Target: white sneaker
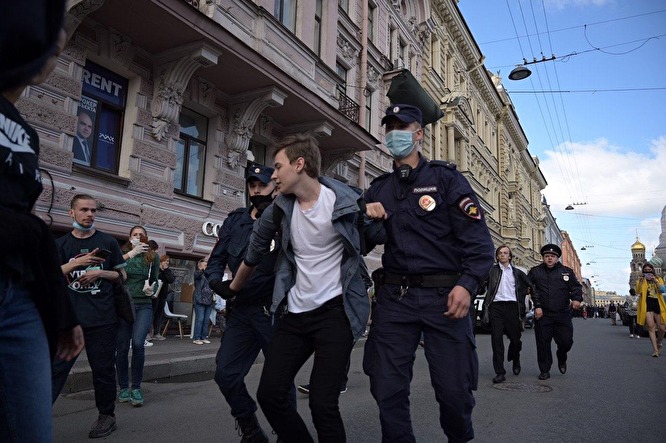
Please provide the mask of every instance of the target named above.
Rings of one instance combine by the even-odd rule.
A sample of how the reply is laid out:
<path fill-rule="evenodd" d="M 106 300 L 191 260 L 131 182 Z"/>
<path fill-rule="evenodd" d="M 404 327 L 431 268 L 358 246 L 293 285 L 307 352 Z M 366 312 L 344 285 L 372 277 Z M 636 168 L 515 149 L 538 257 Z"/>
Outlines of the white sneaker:
<path fill-rule="evenodd" d="M 153 346 L 153 343 L 146 340 L 144 340 L 144 347 L 149 347 Z"/>
<path fill-rule="evenodd" d="M 629 334 L 630 339 L 631 338 L 634 338 L 634 334 Z"/>
<path fill-rule="evenodd" d="M 205 344 L 211 344 L 211 341 L 207 339 L 203 339 L 202 342 Z"/>
<path fill-rule="evenodd" d="M 639 339 L 637 338 L 640 338 L 640 335 L 636 334 L 635 337 L 635 338 Z"/>
<path fill-rule="evenodd" d="M 157 334 L 153 336 L 153 340 L 162 341 L 162 340 L 166 340 L 166 337 L 165 337 L 160 334 Z"/>
<path fill-rule="evenodd" d="M 203 345 L 205 343 L 201 340 L 193 340 L 193 344 L 199 345 Z"/>

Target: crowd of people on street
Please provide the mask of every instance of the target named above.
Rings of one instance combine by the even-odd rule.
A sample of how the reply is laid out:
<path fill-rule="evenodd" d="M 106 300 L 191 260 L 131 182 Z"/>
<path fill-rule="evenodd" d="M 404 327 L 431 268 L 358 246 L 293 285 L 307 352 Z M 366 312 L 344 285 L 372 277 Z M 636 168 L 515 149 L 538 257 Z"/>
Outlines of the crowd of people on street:
<path fill-rule="evenodd" d="M 363 192 L 322 174 L 321 156 L 316 138 L 303 134 L 290 135 L 275 143 L 273 167 L 250 165 L 245 176 L 250 205 L 229 212 L 211 254 L 198 261 L 194 276 L 192 344 L 209 345 L 209 319 L 219 311 L 226 322 L 216 359 L 215 380 L 237 423 L 243 443 L 262 443 L 270 441 L 256 416 L 259 406 L 280 442 L 345 442 L 347 437 L 339 408 L 339 396 L 345 391 L 352 347 L 359 338 L 366 336 L 362 365 L 378 408 L 383 441 L 414 441 L 409 400 L 415 353 L 421 343 L 427 361 L 442 429 L 449 441 L 468 441 L 474 438 L 472 420 L 479 369 L 470 305 L 472 296 L 485 292 L 483 322 L 490 325 L 495 384 L 506 382 L 504 335 L 510 340 L 506 357 L 516 377 L 521 373 L 522 328 L 527 296 L 534 307 L 534 326 L 539 380 L 548 380 L 553 362 L 552 341 L 560 374 L 567 374 L 568 354 L 574 344 L 572 316 L 582 303 L 582 287 L 573 270 L 560 263 L 561 247 L 548 243 L 541 248 L 542 263 L 525 273 L 512 265 L 513 253 L 506 244 L 495 249 L 477 195 L 453 162 L 426 159 L 421 153 L 425 120 L 421 109 L 410 104 L 392 104 L 382 118 L 387 148 L 394 161 L 393 171 L 380 176 Z M 55 241 L 47 226 L 30 212 L 42 189 L 38 168 L 39 143 L 37 133 L 24 121 L 14 104 L 26 86 L 45 80 L 64 46 L 63 15 L 65 1 L 27 0 L 2 9 L 0 25 L 10 27 L 11 39 L 0 39 L 0 118 L 21 127 L 26 145 L 0 140 L 0 152 L 4 160 L 0 177 L 0 233 L 4 241 L 0 287 L 0 442 L 52 440 L 51 408 L 84 346 L 92 372 L 97 417 L 88 437 L 106 437 L 116 429 L 115 402 L 144 405 L 143 381 L 146 347 L 164 339 L 163 314 L 175 278 L 166 255 L 161 257 L 145 226 L 133 226 L 124 245 L 94 226 L 98 203 L 91 194 L 75 194 L 70 203 L 72 230 Z M 627 301 L 633 338 L 637 324 L 647 328 L 654 358 L 660 356 L 666 323 L 665 284 L 648 262 Z M 312 436 L 296 405 L 295 377 L 310 357 L 314 360 L 308 384 L 298 387 L 306 391 L 316 436 Z M 265 358 L 255 402 L 244 381 L 260 350 Z M 377 245 L 383 245 L 382 267 L 369 274 L 363 257 Z M 119 317 L 116 310 L 119 294 L 130 294 L 134 321 Z M 84 137 L 80 142 L 79 160 L 88 161 Z M 617 307 L 608 308 L 614 325 Z"/>

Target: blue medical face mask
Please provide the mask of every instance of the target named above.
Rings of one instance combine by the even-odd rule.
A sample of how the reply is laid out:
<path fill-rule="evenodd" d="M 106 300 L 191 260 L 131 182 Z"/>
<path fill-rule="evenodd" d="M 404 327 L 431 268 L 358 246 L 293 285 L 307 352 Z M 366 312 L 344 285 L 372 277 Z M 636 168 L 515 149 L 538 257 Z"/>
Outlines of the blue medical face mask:
<path fill-rule="evenodd" d="M 394 130 L 387 133 L 385 143 L 393 158 L 399 160 L 408 156 L 412 151 L 416 143 L 412 141 L 412 134 L 418 131 L 400 130 Z"/>
<path fill-rule="evenodd" d="M 94 228 L 94 223 L 89 227 L 87 228 L 83 226 L 76 221 L 75 220 L 72 224 L 72 226 L 76 229 L 84 232 L 88 232 L 93 230 Z"/>

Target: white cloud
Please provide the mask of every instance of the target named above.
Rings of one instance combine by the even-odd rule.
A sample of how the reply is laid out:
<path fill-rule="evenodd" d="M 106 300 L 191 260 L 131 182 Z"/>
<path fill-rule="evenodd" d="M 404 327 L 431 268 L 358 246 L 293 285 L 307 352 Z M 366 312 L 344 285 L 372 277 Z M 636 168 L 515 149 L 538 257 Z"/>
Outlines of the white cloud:
<path fill-rule="evenodd" d="M 637 236 L 646 247 L 646 258 L 651 258 L 659 241 L 661 226 L 661 213 L 666 203 L 666 187 L 663 179 L 666 162 L 666 136 L 650 142 L 643 152 L 611 145 L 606 139 L 574 143 L 569 147 L 559 146 L 554 150 L 545 152 L 539 166 L 549 184 L 544 193 L 560 228 L 569 232 L 583 266 L 583 277 L 594 275 L 600 280 L 599 289 L 627 294 L 630 269 L 631 253 L 630 248 Z M 565 206 L 574 202 L 587 204 L 578 206 L 572 211 L 565 211 Z M 579 250 L 584 245 L 593 245 L 584 251 Z M 585 262 L 595 262 L 587 266 Z"/>
<path fill-rule="evenodd" d="M 663 184 L 664 171 L 666 163 L 666 136 L 652 141 L 648 152 L 642 153 L 611 145 L 604 139 L 591 142 L 574 143 L 568 148 L 561 144 L 555 151 L 545 151 L 545 159 L 540 160 L 540 168 L 549 184 L 544 192 L 550 205 L 565 206 L 573 202 L 588 204 L 581 209 L 599 215 L 610 215 L 623 216 L 629 214 L 633 217 L 647 217 L 661 211 L 666 200 L 666 189 Z"/>

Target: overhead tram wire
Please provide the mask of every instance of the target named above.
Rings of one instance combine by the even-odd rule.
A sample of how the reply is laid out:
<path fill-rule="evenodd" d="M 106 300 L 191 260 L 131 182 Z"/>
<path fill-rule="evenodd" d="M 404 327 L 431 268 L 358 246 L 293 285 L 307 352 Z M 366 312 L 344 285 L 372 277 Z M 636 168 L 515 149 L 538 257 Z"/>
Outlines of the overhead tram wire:
<path fill-rule="evenodd" d="M 580 171 L 578 167 L 578 162 L 576 158 L 576 154 L 571 145 L 573 139 L 569 123 L 567 109 L 562 94 L 558 94 L 560 101 L 564 123 L 566 129 L 567 139 L 566 145 L 573 161 L 573 166 L 575 173 L 576 183 L 582 184 Z M 543 0 L 541 1 L 545 27 L 548 38 L 549 52 L 554 54 L 554 49 L 549 25 L 544 2 Z M 590 236 L 590 227 L 586 218 L 576 215 L 576 217 L 582 225 L 584 233 L 588 239 Z M 553 64 L 553 69 L 558 90 L 561 86 L 557 69 L 557 65 Z M 579 196 L 581 201 L 587 202 L 587 196 L 582 196 L 582 191 Z M 561 122 L 559 118 L 559 113 L 557 113 L 558 119 L 558 124 L 560 124 L 560 131 L 562 131 Z"/>
<path fill-rule="evenodd" d="M 548 126 L 548 122 L 542 113 L 545 127 L 550 127 L 555 138 L 555 142 L 552 147 L 557 151 L 559 150 L 558 148 L 563 142 L 562 137 L 559 137 L 556 130 L 553 119 L 553 112 L 547 100 L 543 100 L 543 106 L 546 110 L 547 115 L 550 122 L 550 126 Z M 570 176 L 570 170 L 566 164 L 567 157 L 563 155 L 564 167 L 560 166 L 560 170 L 563 176 L 566 177 L 565 184 L 572 199 L 575 198 L 574 194 L 573 181 Z M 518 0 L 518 7 L 521 15 L 522 21 L 526 34 L 529 34 L 529 30 L 524 12 L 522 6 L 522 2 Z M 537 78 L 541 89 L 543 89 L 543 81 L 538 66 L 535 70 L 537 74 Z M 527 39 L 531 55 L 536 53 L 530 38 Z M 541 107 L 541 102 L 538 97 L 534 97 L 539 107 Z M 534 29 L 538 31 L 538 25 L 534 19 Z M 530 77 L 530 83 L 532 84 L 532 88 L 535 89 L 533 80 Z M 560 159 L 556 157 L 556 162 L 560 163 Z"/>
<path fill-rule="evenodd" d="M 512 25 L 516 36 L 516 40 L 519 46 L 520 52 L 524 60 L 526 59 L 524 50 L 522 46 L 521 40 L 518 36 L 518 32 L 515 21 L 514 16 L 512 11 L 508 0 L 504 0 L 506 1 L 506 6 L 510 16 Z M 539 100 L 535 98 L 538 109 L 542 119 L 545 123 L 545 118 L 544 114 L 543 109 Z M 544 125 L 544 129 L 546 130 L 546 134 L 549 140 L 551 145 L 556 145 L 553 141 L 552 135 L 547 125 Z M 556 162 L 561 173 L 563 177 L 565 174 L 560 162 Z M 532 79 L 530 79 L 530 84 L 532 84 Z"/>
<path fill-rule="evenodd" d="M 666 13 L 666 9 L 656 11 L 612 19 L 589 23 L 588 24 L 578 25 L 562 28 L 556 29 L 549 32 L 554 33 L 580 28 L 584 28 L 586 26 L 591 26 L 615 22 L 620 21 L 661 13 Z M 484 42 L 480 42 L 479 45 L 484 45 L 504 42 L 509 41 L 514 39 L 514 37 L 509 37 L 501 39 Z M 516 38 L 529 37 L 532 35 L 520 36 L 516 35 Z"/>

